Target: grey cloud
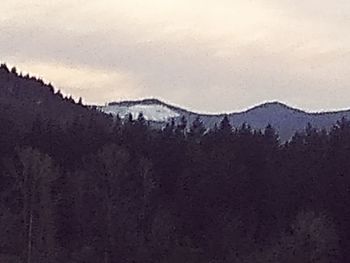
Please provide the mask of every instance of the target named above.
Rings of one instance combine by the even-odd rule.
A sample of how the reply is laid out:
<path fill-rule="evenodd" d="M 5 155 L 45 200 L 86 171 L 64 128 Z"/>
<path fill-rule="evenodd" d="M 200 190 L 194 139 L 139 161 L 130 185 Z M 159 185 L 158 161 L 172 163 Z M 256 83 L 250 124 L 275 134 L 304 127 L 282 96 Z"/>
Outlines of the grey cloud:
<path fill-rule="evenodd" d="M 312 66 L 317 59 L 322 60 L 322 54 L 307 61 L 299 58 L 287 47 L 279 47 L 277 52 L 273 50 L 273 46 L 262 45 L 259 41 L 242 46 L 231 46 L 234 51 L 223 57 L 217 54 L 221 47 L 194 37 L 188 36 L 179 40 L 164 37 L 157 39 L 143 35 L 142 28 L 124 28 L 123 21 L 118 26 L 106 28 L 106 31 L 86 30 L 80 32 L 67 27 L 57 27 L 57 21 L 45 23 L 45 19 L 38 19 L 32 24 L 8 20 L 0 25 L 1 38 L 0 43 L 1 56 L 16 61 L 36 61 L 84 67 L 110 72 L 128 72 L 137 79 L 139 96 L 157 96 L 174 103 L 184 105 L 196 110 L 215 112 L 221 111 L 236 110 L 267 100 L 281 100 L 290 104 L 310 109 L 331 108 L 344 108 L 349 102 L 342 93 L 347 91 L 346 86 L 350 75 L 347 69 L 350 62 L 350 56 L 345 52 L 340 63 L 337 58 L 334 65 L 329 66 L 327 59 L 335 58 L 334 54 L 343 54 L 344 50 L 335 47 L 335 51 L 323 55 L 328 58 L 319 65 Z M 335 70 L 334 74 L 327 77 L 327 70 Z M 110 92 L 111 87 L 107 87 L 105 92 Z M 118 99 L 111 96 L 110 100 Z"/>

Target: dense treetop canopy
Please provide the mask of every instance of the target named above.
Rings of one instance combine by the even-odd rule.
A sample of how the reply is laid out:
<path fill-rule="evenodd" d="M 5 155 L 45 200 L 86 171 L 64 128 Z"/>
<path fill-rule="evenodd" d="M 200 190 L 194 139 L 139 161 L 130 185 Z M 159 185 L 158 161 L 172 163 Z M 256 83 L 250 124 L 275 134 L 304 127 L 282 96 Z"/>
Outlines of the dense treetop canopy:
<path fill-rule="evenodd" d="M 226 116 L 211 130 L 204 129 L 200 119 L 188 124 L 185 118 L 178 125 L 172 121 L 162 130 L 151 129 L 141 114 L 138 118 L 113 118 L 70 98 L 64 97 L 49 84 L 30 76 L 23 76 L 14 68 L 9 70 L 5 64 L 0 66 L 0 258 L 0 262 L 69 262 L 73 263 L 94 262 L 186 262 L 190 263 L 203 262 L 350 262 L 350 162 L 350 123 L 345 119 L 340 120 L 329 132 L 317 130 L 310 126 L 286 143 L 280 143 L 274 128 L 270 126 L 261 131 L 251 129 L 248 125 L 233 128 Z"/>

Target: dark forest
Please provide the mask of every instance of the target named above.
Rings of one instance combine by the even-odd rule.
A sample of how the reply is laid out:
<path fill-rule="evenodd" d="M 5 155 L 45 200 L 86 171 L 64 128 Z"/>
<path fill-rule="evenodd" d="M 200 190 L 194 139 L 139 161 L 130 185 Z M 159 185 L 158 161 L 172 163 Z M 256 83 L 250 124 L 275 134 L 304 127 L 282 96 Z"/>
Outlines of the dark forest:
<path fill-rule="evenodd" d="M 350 122 L 345 119 L 339 120 L 330 131 L 316 129 L 309 125 L 290 140 L 282 143 L 274 129 L 269 125 L 263 130 L 253 130 L 247 125 L 236 126 L 225 117 L 212 130 L 206 130 L 199 118 L 189 124 L 184 117 L 180 123 L 171 121 L 162 129 L 153 129 L 141 114 L 136 118 L 115 118 L 70 97 L 63 96 L 59 90 L 37 78 L 19 73 L 3 64 L 0 71 L 0 262 L 9 263 L 99 263 L 272 263 L 350 262 Z"/>

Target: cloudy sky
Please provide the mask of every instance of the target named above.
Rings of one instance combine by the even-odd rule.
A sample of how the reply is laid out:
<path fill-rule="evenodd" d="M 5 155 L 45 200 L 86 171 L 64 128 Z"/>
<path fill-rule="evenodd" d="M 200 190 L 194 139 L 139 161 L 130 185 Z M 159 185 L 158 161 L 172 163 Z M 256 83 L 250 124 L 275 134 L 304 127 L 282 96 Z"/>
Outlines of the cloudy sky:
<path fill-rule="evenodd" d="M 154 97 L 198 111 L 213 112 L 236 111 L 267 101 L 279 100 L 290 105 L 313 111 L 350 108 L 350 0 L 344 0 L 132 0 L 1 0 L 0 13 L 0 61 L 16 66 L 21 70 L 43 78 L 67 94 L 83 98 L 85 102 L 101 104 L 111 101 L 149 97 Z"/>

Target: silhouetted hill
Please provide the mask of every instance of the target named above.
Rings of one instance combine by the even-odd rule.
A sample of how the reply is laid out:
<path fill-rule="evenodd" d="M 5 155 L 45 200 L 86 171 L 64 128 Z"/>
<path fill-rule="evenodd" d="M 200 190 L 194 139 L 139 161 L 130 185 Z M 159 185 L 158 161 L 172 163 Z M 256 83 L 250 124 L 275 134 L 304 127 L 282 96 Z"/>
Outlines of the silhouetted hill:
<path fill-rule="evenodd" d="M 79 141 L 73 136 L 60 137 L 76 129 L 75 137 L 79 137 L 82 132 L 89 133 L 91 129 L 102 130 L 106 130 L 110 128 L 111 124 L 111 118 L 92 107 L 83 105 L 81 101 L 76 102 L 70 97 L 64 97 L 59 90 L 55 90 L 51 84 L 46 84 L 40 79 L 27 75 L 23 76 L 22 74 L 17 72 L 16 68 L 9 69 L 4 63 L 0 67 L 0 131 L 5 139 L 0 142 L 0 151 L 4 154 L 11 153 L 15 147 L 27 145 L 31 145 L 40 148 L 50 149 L 50 152 L 55 152 L 55 147 L 66 145 L 71 145 L 71 149 L 67 149 L 65 153 L 60 151 L 60 161 L 67 160 L 74 154 L 78 156 L 82 156 L 83 152 L 77 154 L 78 149 L 74 150 L 73 141 Z M 91 138 L 89 142 L 84 143 L 84 147 L 78 146 L 82 149 L 86 148 L 87 152 L 98 147 L 97 138 Z M 84 129 L 81 127 L 90 127 Z"/>

